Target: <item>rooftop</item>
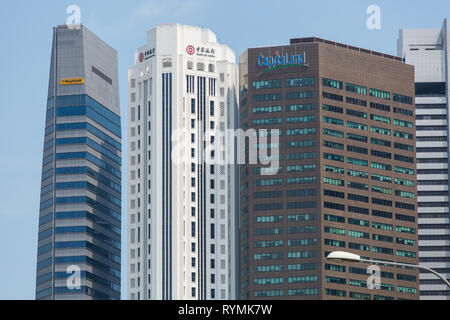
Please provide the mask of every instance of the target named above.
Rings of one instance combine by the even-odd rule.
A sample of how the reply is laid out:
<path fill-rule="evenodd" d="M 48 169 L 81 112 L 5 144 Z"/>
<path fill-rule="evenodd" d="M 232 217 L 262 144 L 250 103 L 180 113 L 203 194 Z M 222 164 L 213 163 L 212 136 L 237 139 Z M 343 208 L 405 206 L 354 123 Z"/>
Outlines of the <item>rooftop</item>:
<path fill-rule="evenodd" d="M 315 37 L 309 37 L 307 38 L 296 38 L 290 39 L 290 44 L 311 43 L 321 43 L 350 50 L 356 51 L 358 52 L 381 57 L 393 60 L 402 62 L 403 61 L 401 57 L 391 55 L 382 53 L 375 51 L 370 50 L 352 46 L 336 42 Z"/>

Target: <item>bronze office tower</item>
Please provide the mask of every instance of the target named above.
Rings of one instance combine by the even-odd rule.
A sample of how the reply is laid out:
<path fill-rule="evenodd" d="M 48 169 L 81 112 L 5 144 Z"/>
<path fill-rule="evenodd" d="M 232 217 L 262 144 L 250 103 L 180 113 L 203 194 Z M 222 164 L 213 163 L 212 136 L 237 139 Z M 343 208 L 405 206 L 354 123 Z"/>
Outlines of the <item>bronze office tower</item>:
<path fill-rule="evenodd" d="M 351 252 L 367 258 L 417 264 L 418 256 L 414 105 L 414 68 L 402 62 L 401 58 L 316 38 L 291 39 L 290 45 L 248 49 L 239 57 L 240 73 L 240 124 L 243 129 L 279 129 L 279 143 L 267 144 L 269 148 L 279 148 L 280 161 L 274 175 L 260 175 L 269 172 L 260 165 L 245 164 L 241 167 L 240 189 L 241 299 L 419 299 L 417 270 L 395 267 L 381 266 L 381 288 L 372 290 L 367 289 L 367 264 L 339 263 L 325 260 L 325 256 L 335 250 Z M 252 143 L 247 148 L 263 146 Z"/>

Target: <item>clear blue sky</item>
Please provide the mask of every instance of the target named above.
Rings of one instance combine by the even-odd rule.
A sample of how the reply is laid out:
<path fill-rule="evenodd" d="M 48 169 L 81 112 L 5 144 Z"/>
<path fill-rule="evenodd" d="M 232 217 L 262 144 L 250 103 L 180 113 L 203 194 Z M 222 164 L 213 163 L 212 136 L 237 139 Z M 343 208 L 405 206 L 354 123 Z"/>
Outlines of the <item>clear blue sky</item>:
<path fill-rule="evenodd" d="M 71 3 L 80 6 L 82 11 L 81 22 L 119 52 L 119 66 L 122 124 L 126 123 L 127 95 L 127 69 L 133 62 L 134 50 L 145 43 L 147 30 L 159 23 L 175 22 L 206 27 L 215 32 L 220 42 L 228 45 L 239 55 L 248 47 L 288 44 L 290 38 L 315 36 L 396 55 L 396 41 L 399 28 L 440 28 L 446 15 L 450 17 L 450 2 L 446 0 L 323 0 L 309 1 L 221 0 L 138 0 L 116 1 L 97 0 L 83 1 L 48 0 L 34 1 L 2 1 L 0 12 L 0 188 L 0 299 L 34 299 L 39 198 L 46 99 L 48 83 L 52 30 L 53 25 L 64 24 L 67 18 L 66 9 Z M 381 8 L 381 30 L 367 30 L 366 25 L 366 8 L 374 3 Z M 123 202 L 123 257 L 126 257 L 126 201 Z M 126 265 L 123 259 L 122 297 L 126 295 Z M 124 179 L 123 194 L 126 195 L 126 156 L 124 152 Z M 123 124 L 124 146 L 126 151 L 126 128 Z"/>

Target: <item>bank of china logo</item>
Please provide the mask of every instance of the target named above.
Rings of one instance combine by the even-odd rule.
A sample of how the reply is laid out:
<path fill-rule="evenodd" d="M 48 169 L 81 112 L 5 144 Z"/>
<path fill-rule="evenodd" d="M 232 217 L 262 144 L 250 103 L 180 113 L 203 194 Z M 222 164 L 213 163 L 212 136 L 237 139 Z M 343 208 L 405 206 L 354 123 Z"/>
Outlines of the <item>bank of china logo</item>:
<path fill-rule="evenodd" d="M 186 49 L 186 50 L 189 55 L 193 55 L 195 53 L 195 49 L 194 46 L 190 45 L 188 45 Z"/>
<path fill-rule="evenodd" d="M 139 58 L 139 62 L 141 62 L 142 63 L 144 59 L 144 54 L 142 53 L 140 53 Z"/>
<path fill-rule="evenodd" d="M 266 70 L 262 71 L 260 74 L 286 67 L 295 66 L 308 66 L 306 63 L 306 56 L 305 52 L 291 55 L 288 55 L 286 52 L 281 54 L 277 51 L 275 51 L 273 56 L 265 56 L 261 54 L 257 56 L 257 62 L 258 66 L 262 66 L 266 68 Z"/>

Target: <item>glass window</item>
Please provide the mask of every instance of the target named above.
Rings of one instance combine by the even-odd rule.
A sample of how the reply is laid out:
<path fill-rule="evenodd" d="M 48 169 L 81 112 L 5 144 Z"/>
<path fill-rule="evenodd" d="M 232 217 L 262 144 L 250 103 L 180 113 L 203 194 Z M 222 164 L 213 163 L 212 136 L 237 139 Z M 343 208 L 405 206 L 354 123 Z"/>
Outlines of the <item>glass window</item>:
<path fill-rule="evenodd" d="M 294 105 L 287 105 L 286 107 L 286 111 L 290 112 L 293 111 L 314 110 L 315 108 L 314 104 L 296 104 Z"/>
<path fill-rule="evenodd" d="M 256 114 L 265 113 L 269 113 L 280 112 L 282 111 L 282 107 L 280 106 L 265 106 L 263 107 L 254 107 L 252 108 L 252 112 Z"/>
<path fill-rule="evenodd" d="M 338 131 L 326 128 L 323 128 L 323 134 L 333 136 L 335 137 L 342 138 L 344 137 L 344 133 L 342 131 Z"/>
<path fill-rule="evenodd" d="M 362 95 L 367 95 L 367 88 L 363 86 L 358 85 L 350 83 L 346 83 L 346 91 L 352 92 L 355 93 Z"/>
<path fill-rule="evenodd" d="M 292 87 L 297 87 L 312 86 L 316 83 L 315 82 L 314 78 L 293 78 L 289 79 L 286 79 L 285 82 L 287 88 Z"/>
<path fill-rule="evenodd" d="M 324 111 L 328 111 L 342 114 L 343 113 L 343 109 L 342 107 L 334 106 L 325 104 L 324 103 L 322 107 Z"/>
<path fill-rule="evenodd" d="M 315 92 L 313 91 L 302 91 L 300 92 L 290 92 L 286 93 L 286 99 L 299 99 L 314 98 L 315 96 Z"/>
<path fill-rule="evenodd" d="M 395 93 L 393 95 L 393 99 L 394 101 L 406 104 L 412 105 L 412 97 L 399 94 Z"/>
<path fill-rule="evenodd" d="M 253 95 L 252 100 L 254 102 L 272 101 L 276 101 L 281 100 L 281 94 L 262 94 L 258 95 Z"/>
<path fill-rule="evenodd" d="M 374 114 L 370 114 L 370 119 L 376 121 L 384 123 L 390 124 L 391 121 L 389 117 L 387 117 L 379 115 Z"/>
<path fill-rule="evenodd" d="M 323 122 L 326 123 L 342 126 L 343 124 L 343 120 L 341 119 L 334 118 L 326 116 L 323 116 L 322 119 Z"/>
<path fill-rule="evenodd" d="M 369 91 L 369 95 L 373 97 L 379 98 L 381 99 L 390 100 L 390 94 L 389 92 L 377 89 L 370 88 Z"/>
<path fill-rule="evenodd" d="M 382 127 L 371 126 L 370 129 L 371 132 L 377 133 L 390 136 L 391 135 L 391 131 L 390 129 L 380 128 Z"/>
<path fill-rule="evenodd" d="M 349 128 L 357 129 L 358 130 L 367 131 L 367 125 L 350 121 L 346 121 L 346 126 Z"/>

